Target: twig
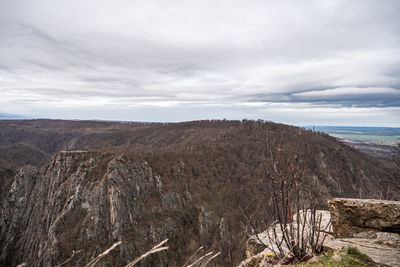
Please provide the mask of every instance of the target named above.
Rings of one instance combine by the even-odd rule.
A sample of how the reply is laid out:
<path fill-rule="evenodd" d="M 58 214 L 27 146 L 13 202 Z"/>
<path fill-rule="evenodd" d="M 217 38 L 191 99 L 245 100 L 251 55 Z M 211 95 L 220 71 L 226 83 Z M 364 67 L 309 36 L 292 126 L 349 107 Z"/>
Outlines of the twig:
<path fill-rule="evenodd" d="M 212 250 L 211 252 L 208 253 L 199 258 L 193 263 L 192 264 L 187 266 L 187 267 L 191 267 L 195 265 L 195 264 L 199 262 L 205 258 L 213 254 Z"/>
<path fill-rule="evenodd" d="M 187 260 L 183 266 L 183 267 L 187 267 L 186 266 L 193 258 L 199 251 L 203 249 L 203 246 L 202 246 L 198 248 L 194 254 L 192 254 L 192 256 Z"/>
<path fill-rule="evenodd" d="M 216 253 L 214 256 L 213 256 L 208 259 L 202 266 L 201 264 L 201 267 L 205 267 L 211 260 L 218 256 L 221 252 Z"/>
<path fill-rule="evenodd" d="M 108 254 L 116 247 L 121 244 L 121 241 L 118 242 L 113 244 L 111 247 L 100 254 L 94 259 L 84 266 L 87 267 L 91 267 L 95 266 L 98 262 Z"/>
<path fill-rule="evenodd" d="M 73 252 L 70 258 L 69 258 L 65 261 L 62 263 L 57 265 L 56 267 L 60 267 L 71 261 L 73 257 L 74 257 L 78 254 L 82 252 L 83 252 L 83 250 L 79 250 L 77 251 L 73 250 L 72 252 Z"/>
<path fill-rule="evenodd" d="M 160 247 L 168 241 L 168 239 L 166 239 L 160 243 L 147 252 L 126 265 L 125 266 L 125 267 L 129 267 L 133 266 L 141 260 L 146 257 L 150 255 L 151 254 L 159 252 L 165 250 L 166 250 L 170 247 Z"/>

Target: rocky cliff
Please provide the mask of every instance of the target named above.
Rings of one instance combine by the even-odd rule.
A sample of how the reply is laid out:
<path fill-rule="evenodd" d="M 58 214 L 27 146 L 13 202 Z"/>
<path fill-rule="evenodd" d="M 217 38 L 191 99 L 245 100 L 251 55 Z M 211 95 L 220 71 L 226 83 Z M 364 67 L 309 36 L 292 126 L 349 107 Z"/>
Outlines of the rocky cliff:
<path fill-rule="evenodd" d="M 14 143 L 24 143 L 23 149 L 9 151 L 3 172 L 0 167 L 1 190 L 6 196 L 1 208 L 0 231 L 1 263 L 8 264 L 28 261 L 32 264 L 55 265 L 70 257 L 74 251 L 84 250 L 74 256 L 72 264 L 81 265 L 119 240 L 123 243 L 106 258 L 109 263 L 123 263 L 149 249 L 163 239 L 168 238 L 169 251 L 150 257 L 145 264 L 174 266 L 185 261 L 202 245 L 207 251 L 222 252 L 213 262 L 222 266 L 234 266 L 245 257 L 246 230 L 249 226 L 248 216 L 262 228 L 274 219 L 270 200 L 271 186 L 266 178 L 266 172 L 271 171 L 268 161 L 267 142 L 274 150 L 281 143 L 281 151 L 302 171 L 304 186 L 310 189 L 309 193 L 314 201 L 327 209 L 326 199 L 333 197 L 400 197 L 396 186 L 400 182 L 389 170 L 372 159 L 326 135 L 284 125 L 259 121 L 206 121 L 144 126 L 87 122 L 28 121 L 24 122 L 3 123 L 0 128 L 0 164 L 6 148 L 15 148 Z M 23 162 L 10 160 L 12 155 L 19 159 L 22 153 L 26 156 Z M 46 152 L 37 154 L 27 151 L 26 147 Z M 27 163 L 37 167 L 16 168 Z M 59 149 L 75 149 L 69 152 L 58 152 Z M 34 160 L 37 156 L 47 155 L 39 160 Z M 44 167 L 37 162 L 46 161 Z"/>
<path fill-rule="evenodd" d="M 83 251 L 75 256 L 71 264 L 81 266 L 118 240 L 122 241 L 121 246 L 108 257 L 105 262 L 123 264 L 141 254 L 166 237 L 172 239 L 169 245 L 178 249 L 170 250 L 171 255 L 159 254 L 155 257 L 149 258 L 145 264 L 155 266 L 164 266 L 172 263 L 180 257 L 179 246 L 187 246 L 193 235 L 194 226 L 199 222 L 187 222 L 199 212 L 191 205 L 190 194 L 164 193 L 161 177 L 153 172 L 146 162 L 133 162 L 123 155 L 113 156 L 103 153 L 95 153 L 82 151 L 61 152 L 52 158 L 49 165 L 39 170 L 34 167 L 24 167 L 19 170 L 11 187 L 8 197 L 3 206 L 0 223 L 1 227 L 0 241 L 1 245 L 0 265 L 12 266 L 25 261 L 30 266 L 55 266 L 67 259 L 76 251 Z"/>

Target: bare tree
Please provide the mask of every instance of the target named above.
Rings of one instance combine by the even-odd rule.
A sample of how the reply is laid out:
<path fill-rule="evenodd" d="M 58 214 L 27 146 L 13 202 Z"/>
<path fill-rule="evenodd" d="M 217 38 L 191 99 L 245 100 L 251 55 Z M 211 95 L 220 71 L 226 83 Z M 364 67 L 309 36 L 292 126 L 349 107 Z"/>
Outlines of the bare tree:
<path fill-rule="evenodd" d="M 395 165 L 396 168 L 399 169 L 400 169 L 400 143 L 398 143 L 394 153 L 392 156 L 392 160 Z"/>
<path fill-rule="evenodd" d="M 395 151 L 393 155 L 392 156 L 392 160 L 395 165 L 394 170 L 394 174 L 393 176 L 395 185 L 399 190 L 400 188 L 400 152 L 400 143 L 398 143 Z"/>

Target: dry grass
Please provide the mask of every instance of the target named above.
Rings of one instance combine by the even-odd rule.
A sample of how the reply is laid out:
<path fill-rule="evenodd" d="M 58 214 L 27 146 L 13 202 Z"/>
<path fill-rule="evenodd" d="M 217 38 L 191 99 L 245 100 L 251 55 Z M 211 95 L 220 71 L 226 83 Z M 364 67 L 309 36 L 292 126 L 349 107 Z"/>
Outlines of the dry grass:
<path fill-rule="evenodd" d="M 220 252 L 214 254 L 212 251 L 200 257 L 196 260 L 193 263 L 189 264 L 198 253 L 200 251 L 204 248 L 200 247 L 189 259 L 182 267 L 190 267 L 199 266 L 204 267 L 220 254 Z M 170 247 L 166 246 L 162 246 L 169 240 L 165 239 L 147 252 L 143 254 L 123 267 L 132 267 L 140 261 L 152 254 L 162 251 L 166 250 Z M 114 249 L 122 243 L 119 241 L 106 250 L 100 254 L 94 259 L 88 263 L 85 267 L 93 267 L 101 261 L 99 260 L 103 259 L 107 255 Z M 66 261 L 59 265 L 60 266 L 70 261 L 75 255 L 82 251 L 78 251 L 73 253 L 71 257 Z"/>
<path fill-rule="evenodd" d="M 211 251 L 200 257 L 192 263 L 188 265 L 185 265 L 192 260 L 194 256 L 200 250 L 199 248 L 193 256 L 192 254 L 192 256 L 187 263 L 185 263 L 184 267 L 192 267 L 199 266 L 203 267 L 207 266 L 208 263 L 219 255 L 220 255 L 220 252 L 219 252 L 215 254 Z"/>
<path fill-rule="evenodd" d="M 73 258 L 80 253 L 84 251 L 83 250 L 79 250 L 77 251 L 73 250 L 73 253 L 70 258 L 69 258 L 62 263 L 57 265 L 56 267 L 60 267 L 66 264 L 71 261 L 72 261 Z"/>
<path fill-rule="evenodd" d="M 103 258 L 107 255 L 114 249 L 119 245 L 121 244 L 121 241 L 115 243 L 109 248 L 100 254 L 94 259 L 84 266 L 87 267 L 93 267 Z"/>
<path fill-rule="evenodd" d="M 133 261 L 127 264 L 125 267 L 129 267 L 133 266 L 140 261 L 150 255 L 154 253 L 160 252 L 161 251 L 166 250 L 170 247 L 162 247 L 162 245 L 166 243 L 169 240 L 167 239 L 166 239 L 160 243 L 144 254 L 137 258 Z"/>

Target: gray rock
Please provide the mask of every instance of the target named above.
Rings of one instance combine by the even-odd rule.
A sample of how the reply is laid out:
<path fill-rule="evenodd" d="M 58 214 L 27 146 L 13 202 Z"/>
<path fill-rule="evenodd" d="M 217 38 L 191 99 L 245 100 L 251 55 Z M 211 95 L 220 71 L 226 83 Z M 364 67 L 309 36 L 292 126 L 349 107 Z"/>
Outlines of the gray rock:
<path fill-rule="evenodd" d="M 39 170 L 32 167 L 23 167 L 17 174 L 6 201 L 3 203 L 0 221 L 0 266 L 10 266 L 25 262 L 30 266 L 56 266 L 70 257 L 74 251 L 82 251 L 71 260 L 72 266 L 82 266 L 117 241 L 122 241 L 121 245 L 111 253 L 104 263 L 120 266 L 142 254 L 165 238 L 172 237 L 181 231 L 183 218 L 187 217 L 184 213 L 186 202 L 184 197 L 175 193 L 167 195 L 163 192 L 162 181 L 145 162 L 133 162 L 125 155 L 113 156 L 108 154 L 82 151 L 61 152 L 53 157 L 49 165 Z M 150 257 L 145 265 L 164 266 L 168 264 L 167 251 L 157 254 L 157 257 Z"/>
<path fill-rule="evenodd" d="M 376 233 L 377 238 L 339 238 L 335 239 L 333 236 L 329 236 L 325 241 L 324 246 L 326 250 L 339 250 L 348 247 L 353 247 L 357 248 L 360 252 L 368 256 L 373 261 L 381 266 L 391 266 L 396 267 L 400 266 L 400 248 L 392 245 L 393 240 L 399 240 L 399 235 L 392 233 L 381 233 Z"/>
<path fill-rule="evenodd" d="M 348 247 L 355 247 L 361 252 L 365 254 L 374 262 L 379 266 L 391 266 L 396 267 L 400 266 L 400 235 L 396 233 L 384 232 L 378 232 L 369 228 L 366 230 L 355 233 L 352 232 L 352 238 L 335 238 L 332 234 L 328 234 L 323 245 L 325 251 L 335 251 L 347 248 Z M 241 262 L 239 266 L 248 266 L 255 263 L 259 266 L 271 266 L 271 257 L 277 249 L 276 246 L 276 242 L 271 242 L 271 235 L 272 227 L 263 232 L 250 238 L 247 243 L 247 259 Z M 330 220 L 330 215 L 328 211 L 318 211 L 318 213 L 322 214 L 322 221 L 321 226 L 322 228 L 328 225 Z M 274 226 L 278 241 L 282 239 L 282 235 L 279 224 Z M 351 200 L 351 204 L 357 202 L 357 200 Z M 344 228 L 353 230 L 353 228 L 347 226 Z M 360 200 L 361 204 L 369 201 Z M 283 249 L 287 251 L 288 249 L 283 244 Z M 339 224 L 335 229 L 341 229 Z M 394 218 L 388 216 L 390 221 Z M 359 204 L 351 206 L 350 207 L 359 206 Z M 342 222 L 340 219 L 335 222 Z M 380 201 L 371 201 L 375 203 Z M 331 230 L 328 226 L 328 232 Z M 380 223 L 386 225 L 382 222 Z"/>
<path fill-rule="evenodd" d="M 355 234 L 360 232 L 375 231 L 400 233 L 400 202 L 398 201 L 375 200 L 371 199 L 359 199 L 335 198 L 328 201 L 329 207 L 331 214 L 333 229 L 335 237 L 351 237 Z"/>

